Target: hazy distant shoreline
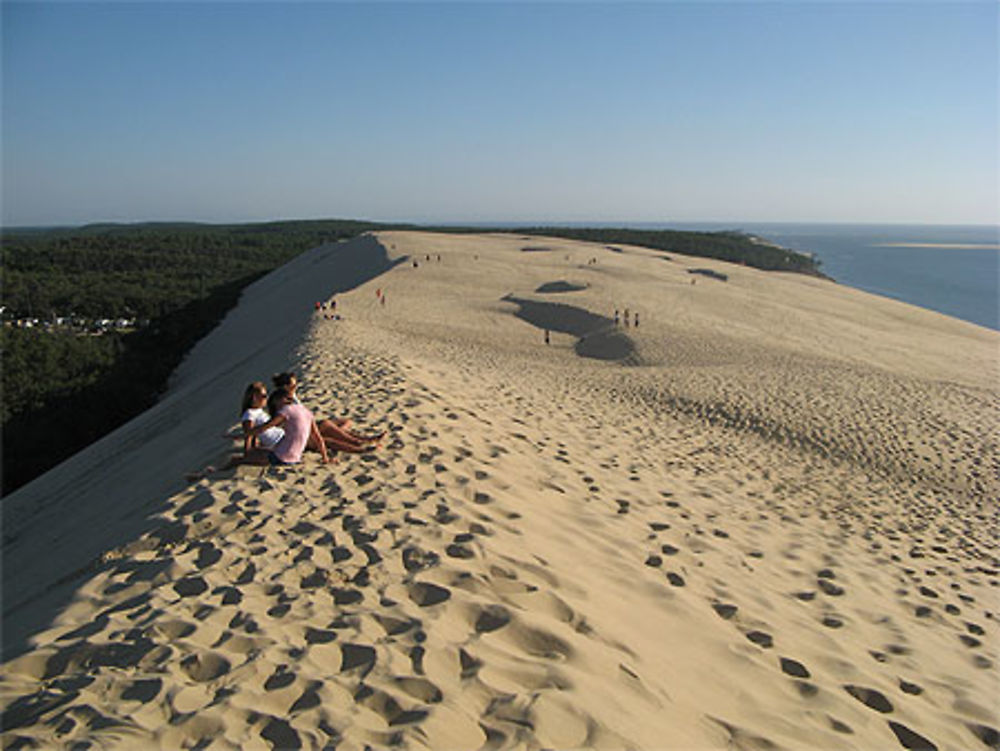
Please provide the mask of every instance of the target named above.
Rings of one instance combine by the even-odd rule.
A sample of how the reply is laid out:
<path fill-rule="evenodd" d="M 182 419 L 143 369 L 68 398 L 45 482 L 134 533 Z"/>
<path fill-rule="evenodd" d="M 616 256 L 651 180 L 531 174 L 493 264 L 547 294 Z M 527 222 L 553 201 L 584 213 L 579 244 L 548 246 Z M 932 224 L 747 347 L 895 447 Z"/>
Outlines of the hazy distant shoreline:
<path fill-rule="evenodd" d="M 964 243 L 926 243 L 904 242 L 895 242 L 891 243 L 879 243 L 873 247 L 896 248 L 963 249 L 976 250 L 1000 250 L 1000 245 L 996 244 Z"/>

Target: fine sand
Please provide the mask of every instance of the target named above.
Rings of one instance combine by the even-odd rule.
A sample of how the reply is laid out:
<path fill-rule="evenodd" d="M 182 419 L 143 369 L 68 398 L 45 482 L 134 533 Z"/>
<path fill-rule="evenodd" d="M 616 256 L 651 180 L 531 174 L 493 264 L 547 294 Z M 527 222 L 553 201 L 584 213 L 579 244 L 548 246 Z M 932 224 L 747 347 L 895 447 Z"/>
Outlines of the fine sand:
<path fill-rule="evenodd" d="M 1000 744 L 998 450 L 1000 333 L 814 278 L 641 249 L 506 235 L 381 234 L 312 250 L 252 286 L 229 317 L 190 354 L 159 405 L 4 501 L 4 663 L 0 675 L 5 747 L 264 749 L 274 748 L 571 749 L 989 749 Z M 320 416 L 349 416 L 364 430 L 388 430 L 380 449 L 323 466 L 315 454 L 295 468 L 239 468 L 187 485 L 183 474 L 226 458 L 244 384 L 288 367 L 300 372 L 302 401 Z M 338 321 L 312 306 L 336 293 Z"/>

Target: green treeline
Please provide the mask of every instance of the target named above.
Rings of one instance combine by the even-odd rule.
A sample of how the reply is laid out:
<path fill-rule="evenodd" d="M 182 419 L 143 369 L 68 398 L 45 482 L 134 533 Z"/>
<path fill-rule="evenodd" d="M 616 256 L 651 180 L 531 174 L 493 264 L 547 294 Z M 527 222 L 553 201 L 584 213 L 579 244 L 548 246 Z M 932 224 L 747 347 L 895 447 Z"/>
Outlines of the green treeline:
<path fill-rule="evenodd" d="M 224 317 L 246 285 L 306 250 L 326 242 L 349 238 L 378 226 L 365 222 L 331 220 L 243 225 L 97 225 L 76 229 L 2 233 L 2 303 L 4 324 L 29 317 L 48 324 L 57 317 L 146 319 L 149 323 L 131 332 L 107 331 L 98 335 L 74 325 L 25 328 L 4 325 L 0 338 L 2 348 L 3 494 L 9 493 L 153 405 L 184 355 Z"/>
<path fill-rule="evenodd" d="M 3 231 L 0 300 L 4 325 L 0 337 L 2 352 L 2 492 L 7 494 L 153 405 L 186 352 L 227 314 L 246 285 L 308 249 L 377 229 L 421 229 L 412 225 L 384 225 L 346 219 L 230 225 L 182 224 L 94 225 L 73 229 Z M 563 228 L 542 227 L 504 230 L 512 233 L 644 246 L 660 250 L 740 262 L 763 269 L 819 274 L 818 264 L 809 257 L 757 242 L 738 232 L 707 233 L 654 230 Z M 127 319 L 137 322 L 133 330 L 96 329 L 85 322 L 97 319 Z M 437 227 L 439 232 L 484 232 L 497 228 Z M 38 319 L 34 328 L 15 328 L 10 323 L 22 319 Z"/>
<path fill-rule="evenodd" d="M 93 225 L 73 230 L 56 230 L 3 233 L 3 280 L 2 303 L 7 307 L 4 318 L 68 316 L 154 319 L 207 294 L 216 286 L 280 266 L 302 251 L 320 244 L 354 236 L 377 226 L 371 223 L 351 221 L 300 221 L 241 225 Z"/>

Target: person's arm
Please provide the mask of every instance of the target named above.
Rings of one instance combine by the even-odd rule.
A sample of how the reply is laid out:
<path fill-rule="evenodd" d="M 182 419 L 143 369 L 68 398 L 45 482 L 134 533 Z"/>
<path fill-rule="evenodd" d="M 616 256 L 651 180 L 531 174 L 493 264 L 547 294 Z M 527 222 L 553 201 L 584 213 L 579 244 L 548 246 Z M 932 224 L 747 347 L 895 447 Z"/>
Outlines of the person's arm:
<path fill-rule="evenodd" d="M 286 416 L 280 413 L 270 419 L 268 422 L 260 424 L 250 430 L 250 435 L 255 437 L 266 430 L 272 427 L 277 427 L 283 424 L 286 420 Z"/>
<path fill-rule="evenodd" d="M 326 445 L 322 435 L 321 435 L 315 420 L 312 420 L 311 425 L 311 431 L 313 439 L 316 443 L 317 441 L 322 458 L 323 463 L 329 463 L 330 460 L 328 454 Z"/>
<path fill-rule="evenodd" d="M 244 420 L 242 423 L 244 438 L 244 455 L 246 455 L 251 447 L 255 442 L 255 434 L 252 433 L 253 425 L 252 420 Z"/>

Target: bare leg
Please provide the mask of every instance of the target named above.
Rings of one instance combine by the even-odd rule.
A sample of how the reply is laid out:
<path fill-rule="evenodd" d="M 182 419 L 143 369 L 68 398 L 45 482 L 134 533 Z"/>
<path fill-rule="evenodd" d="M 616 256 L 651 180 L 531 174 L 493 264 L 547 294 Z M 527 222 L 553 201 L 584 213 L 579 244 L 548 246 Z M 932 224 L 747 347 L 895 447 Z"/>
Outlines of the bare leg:
<path fill-rule="evenodd" d="M 318 423 L 319 431 L 325 436 L 362 442 L 376 443 L 385 435 L 384 431 L 380 433 L 371 435 L 365 435 L 351 429 L 353 422 L 350 418 L 336 418 L 323 420 Z"/>
<path fill-rule="evenodd" d="M 319 428 L 321 433 L 325 439 L 335 440 L 342 443 L 364 446 L 376 443 L 383 436 L 363 436 L 354 432 L 337 426 L 330 421 L 325 421 L 319 424 Z"/>
<path fill-rule="evenodd" d="M 193 482 L 204 478 L 213 473 L 229 470 L 242 465 L 251 465 L 260 466 L 269 464 L 266 450 L 256 448 L 252 448 L 245 454 L 231 456 L 227 463 L 221 467 L 217 468 L 211 465 L 198 472 L 193 472 L 186 475 L 186 479 Z"/>
<path fill-rule="evenodd" d="M 361 444 L 344 442 L 331 438 L 324 438 L 328 450 L 333 452 L 340 451 L 347 453 L 366 453 L 372 450 L 373 446 L 365 444 Z"/>
<path fill-rule="evenodd" d="M 321 433 L 326 429 L 331 428 L 346 431 L 350 428 L 353 422 L 350 418 L 333 418 L 321 420 L 317 423 Z"/>

